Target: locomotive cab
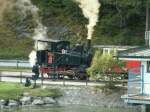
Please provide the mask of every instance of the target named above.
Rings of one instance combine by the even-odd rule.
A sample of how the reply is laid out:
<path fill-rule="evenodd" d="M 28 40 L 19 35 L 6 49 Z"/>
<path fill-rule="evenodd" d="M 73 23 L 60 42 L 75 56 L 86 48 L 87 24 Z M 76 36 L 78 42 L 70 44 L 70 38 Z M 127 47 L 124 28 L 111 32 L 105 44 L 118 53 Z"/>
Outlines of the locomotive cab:
<path fill-rule="evenodd" d="M 47 48 L 44 50 L 37 50 L 37 63 L 40 65 L 48 66 L 48 65 L 52 64 L 53 60 L 52 57 L 53 59 L 53 54 L 56 53 L 62 53 L 66 52 L 65 53 L 70 50 L 70 42 L 66 41 L 54 40 L 39 40 L 37 41 L 41 43 L 45 43 L 47 44 Z"/>
<path fill-rule="evenodd" d="M 51 49 L 47 49 L 52 52 L 62 52 L 62 50 L 64 50 L 69 51 L 70 49 L 70 42 L 66 41 L 58 41 L 56 42 L 51 42 L 51 48 L 53 49 L 49 50 Z"/>
<path fill-rule="evenodd" d="M 70 48 L 70 42 L 68 41 L 54 40 L 48 39 L 46 40 L 37 40 L 37 44 L 38 43 L 45 44 L 45 42 L 47 47 L 46 50 L 53 52 L 61 52 L 62 49 L 69 50 Z M 37 45 L 37 50 L 38 48 L 38 44 Z M 39 51 L 39 50 L 38 49 L 38 51 Z"/>

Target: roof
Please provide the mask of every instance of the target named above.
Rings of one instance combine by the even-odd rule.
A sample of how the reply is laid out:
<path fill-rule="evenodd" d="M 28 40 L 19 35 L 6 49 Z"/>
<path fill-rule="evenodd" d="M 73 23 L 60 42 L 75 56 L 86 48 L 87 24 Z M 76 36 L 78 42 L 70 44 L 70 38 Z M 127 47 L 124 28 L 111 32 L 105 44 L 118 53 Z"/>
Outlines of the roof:
<path fill-rule="evenodd" d="M 137 59 L 142 58 L 145 59 L 143 58 L 147 59 L 150 59 L 150 48 L 148 47 L 136 47 L 138 48 L 134 48 L 122 51 L 118 52 L 118 56 L 116 57 L 121 58 L 132 58 Z"/>
<path fill-rule="evenodd" d="M 60 40 L 48 39 L 44 39 L 42 40 L 38 40 L 36 41 L 43 42 L 70 42 L 68 41 Z"/>
<path fill-rule="evenodd" d="M 139 47 L 137 46 L 125 46 L 113 45 L 94 45 L 93 48 L 110 48 L 123 49 L 129 49 Z"/>

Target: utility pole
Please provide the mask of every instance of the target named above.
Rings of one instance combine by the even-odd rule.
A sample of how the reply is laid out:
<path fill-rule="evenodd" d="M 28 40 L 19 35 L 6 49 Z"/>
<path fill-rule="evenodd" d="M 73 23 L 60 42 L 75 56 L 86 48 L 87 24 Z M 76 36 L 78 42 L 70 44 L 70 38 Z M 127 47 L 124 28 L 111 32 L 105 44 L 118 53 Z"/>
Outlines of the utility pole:
<path fill-rule="evenodd" d="M 149 41 L 150 37 L 149 24 L 149 5 L 147 5 L 146 8 L 146 21 L 145 34 L 145 42 L 146 46 L 149 46 L 150 45 Z"/>
<path fill-rule="evenodd" d="M 146 8 L 146 26 L 145 31 L 148 31 L 149 29 L 149 5 L 147 5 Z"/>

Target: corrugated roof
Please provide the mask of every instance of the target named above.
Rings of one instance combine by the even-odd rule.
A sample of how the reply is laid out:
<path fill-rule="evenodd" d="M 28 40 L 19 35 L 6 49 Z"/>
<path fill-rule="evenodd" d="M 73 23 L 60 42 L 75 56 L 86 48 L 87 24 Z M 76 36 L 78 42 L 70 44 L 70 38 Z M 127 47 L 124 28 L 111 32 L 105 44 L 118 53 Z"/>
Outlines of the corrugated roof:
<path fill-rule="evenodd" d="M 93 48 L 113 48 L 122 49 L 126 49 L 137 48 L 139 46 L 125 46 L 113 45 L 93 45 Z"/>
<path fill-rule="evenodd" d="M 133 58 L 131 57 L 138 58 L 146 58 L 150 57 L 150 48 L 148 47 L 137 47 L 139 48 L 135 48 L 122 51 L 118 53 L 118 57 L 126 57 L 127 58 L 128 57 Z"/>

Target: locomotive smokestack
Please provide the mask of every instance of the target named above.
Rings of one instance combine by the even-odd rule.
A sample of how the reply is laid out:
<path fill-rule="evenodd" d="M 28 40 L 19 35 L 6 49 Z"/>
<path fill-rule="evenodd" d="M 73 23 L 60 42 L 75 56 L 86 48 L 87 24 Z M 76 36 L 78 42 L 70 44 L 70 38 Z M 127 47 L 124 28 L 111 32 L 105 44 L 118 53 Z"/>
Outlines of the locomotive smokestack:
<path fill-rule="evenodd" d="M 90 51 L 91 49 L 91 39 L 87 39 L 87 51 Z"/>

